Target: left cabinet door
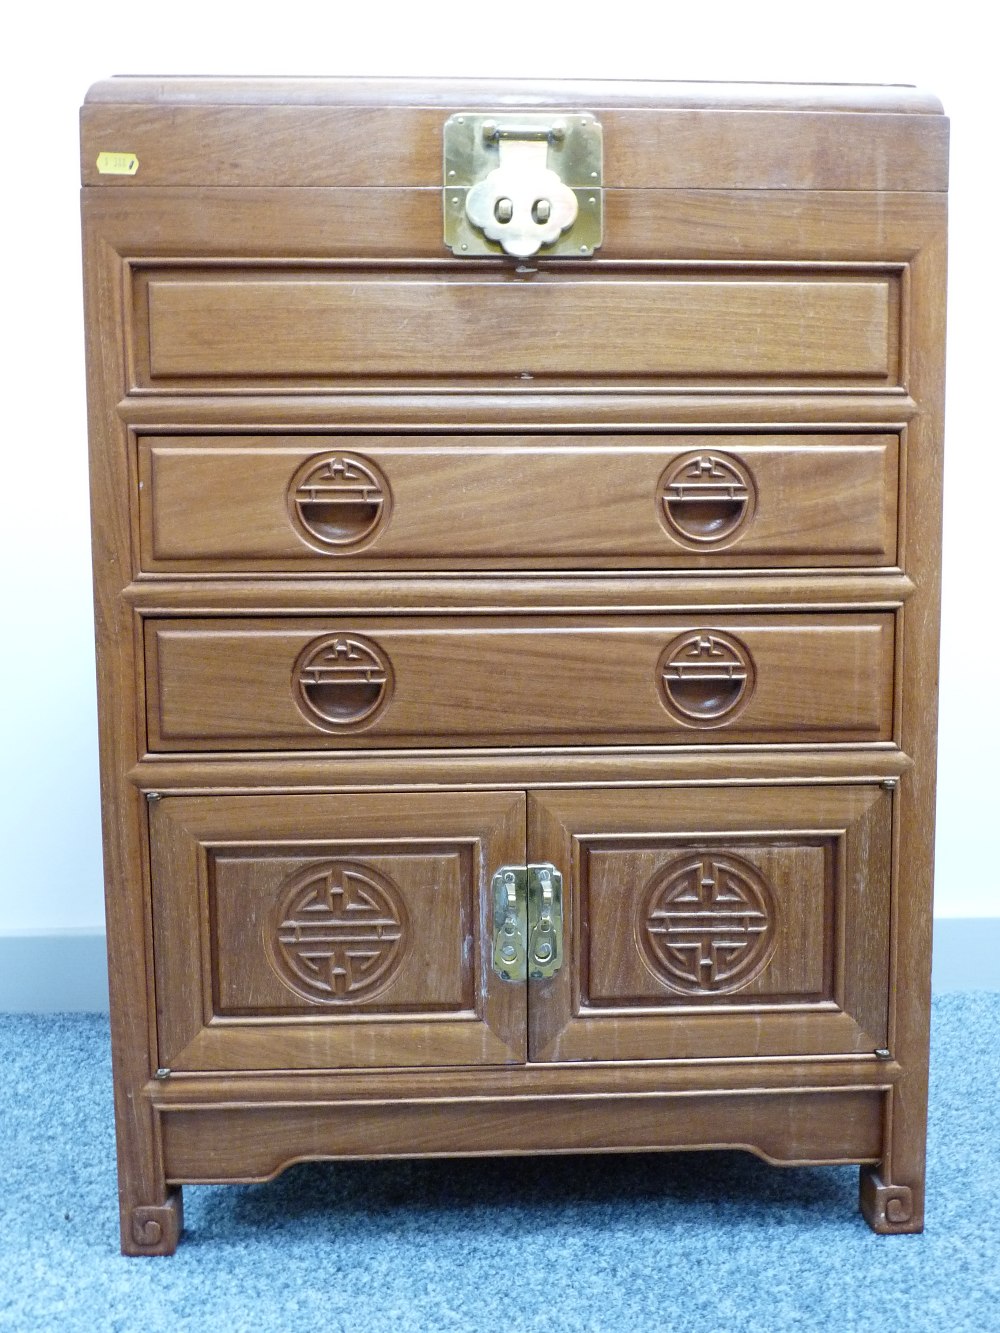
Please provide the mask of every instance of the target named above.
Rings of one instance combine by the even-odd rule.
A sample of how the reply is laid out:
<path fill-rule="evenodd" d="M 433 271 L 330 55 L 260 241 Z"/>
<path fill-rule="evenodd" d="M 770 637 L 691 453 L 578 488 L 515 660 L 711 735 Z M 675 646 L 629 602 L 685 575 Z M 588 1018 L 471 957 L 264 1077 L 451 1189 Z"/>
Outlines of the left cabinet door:
<path fill-rule="evenodd" d="M 498 864 L 525 861 L 525 794 L 505 793 L 163 796 L 149 804 L 155 977 L 160 1065 L 176 1070 L 257 1070 L 503 1064 L 526 1058 L 526 988 L 503 983 L 492 971 L 490 878 Z"/>

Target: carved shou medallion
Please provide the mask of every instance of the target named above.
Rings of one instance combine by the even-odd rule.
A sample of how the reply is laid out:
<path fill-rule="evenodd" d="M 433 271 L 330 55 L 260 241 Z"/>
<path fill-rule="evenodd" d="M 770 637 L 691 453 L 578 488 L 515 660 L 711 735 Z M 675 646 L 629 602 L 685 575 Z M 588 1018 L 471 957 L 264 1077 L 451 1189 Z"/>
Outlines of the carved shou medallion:
<path fill-rule="evenodd" d="M 352 453 L 332 452 L 311 457 L 294 473 L 288 488 L 288 510 L 293 525 L 300 536 L 310 544 L 330 553 L 351 551 L 373 539 L 384 526 L 390 512 L 390 492 L 385 477 L 372 461 Z"/>
<path fill-rule="evenodd" d="M 693 994 L 724 993 L 740 989 L 760 973 L 771 957 L 776 942 L 774 897 L 762 874 L 745 860 L 730 853 L 700 852 L 675 860 L 658 872 L 640 899 L 635 928 L 636 943 L 647 966 L 667 987 Z"/>
<path fill-rule="evenodd" d="M 735 540 L 752 522 L 756 506 L 756 490 L 750 470 L 738 457 L 720 451 L 695 451 L 683 455 L 672 463 L 661 476 L 658 487 L 658 515 L 671 536 L 688 549 L 713 549 Z"/>
<path fill-rule="evenodd" d="M 358 635 L 338 634 L 311 641 L 297 659 L 292 672 L 293 693 L 300 709 L 310 722 L 328 731 L 357 729 L 372 723 L 390 702 L 394 681 L 391 666 L 385 652 L 371 641 Z"/>
<path fill-rule="evenodd" d="M 298 995 L 310 1001 L 329 1004 L 355 1003 L 370 1000 L 389 986 L 397 974 L 407 943 L 408 927 L 405 907 L 398 889 L 388 878 L 365 865 L 346 861 L 329 861 L 307 866 L 284 881 L 274 911 L 264 927 L 264 945 L 270 963 L 283 982 Z"/>

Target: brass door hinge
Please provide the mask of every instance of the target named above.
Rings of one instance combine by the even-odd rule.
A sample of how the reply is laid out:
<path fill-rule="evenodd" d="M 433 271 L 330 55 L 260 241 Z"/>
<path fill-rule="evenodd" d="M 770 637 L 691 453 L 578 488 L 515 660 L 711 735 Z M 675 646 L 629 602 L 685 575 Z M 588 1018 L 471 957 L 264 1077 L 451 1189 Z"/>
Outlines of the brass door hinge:
<path fill-rule="evenodd" d="M 444 176 L 443 191 L 445 244 L 459 257 L 506 254 L 522 259 L 543 251 L 546 256 L 588 257 L 601 245 L 603 230 L 602 154 L 602 127 L 591 113 L 569 112 L 563 115 L 525 113 L 505 116 L 465 113 L 452 116 L 444 126 Z"/>

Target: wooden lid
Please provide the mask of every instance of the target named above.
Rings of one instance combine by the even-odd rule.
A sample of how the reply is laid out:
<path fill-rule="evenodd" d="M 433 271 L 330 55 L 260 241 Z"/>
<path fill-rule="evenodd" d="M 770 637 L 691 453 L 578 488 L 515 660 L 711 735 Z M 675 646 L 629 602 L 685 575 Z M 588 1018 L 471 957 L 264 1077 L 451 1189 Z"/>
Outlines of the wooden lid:
<path fill-rule="evenodd" d="M 95 84 L 86 94 L 85 104 L 258 105 L 475 108 L 584 106 L 588 109 L 642 107 L 736 110 L 822 111 L 939 115 L 944 108 L 933 94 L 909 85 L 564 80 L 560 81 L 483 79 L 295 78 L 178 77 L 174 78 L 118 76 Z"/>
<path fill-rule="evenodd" d="M 81 112 L 81 167 L 84 186 L 125 189 L 147 186 L 275 188 L 300 187 L 442 188 L 442 128 L 449 114 L 462 111 L 573 110 L 595 113 L 603 126 L 605 189 L 940 191 L 947 189 L 948 123 L 935 96 L 908 86 L 492 80 L 149 78 L 120 77 L 93 86 Z M 129 174 L 107 169 L 122 154 Z"/>

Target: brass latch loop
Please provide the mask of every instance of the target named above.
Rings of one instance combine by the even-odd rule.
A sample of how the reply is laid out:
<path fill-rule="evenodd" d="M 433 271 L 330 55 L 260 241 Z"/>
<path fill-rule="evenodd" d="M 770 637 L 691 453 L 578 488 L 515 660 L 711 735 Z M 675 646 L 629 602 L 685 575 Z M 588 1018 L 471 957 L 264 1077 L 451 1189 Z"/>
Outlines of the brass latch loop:
<path fill-rule="evenodd" d="M 500 122 L 489 119 L 482 121 L 482 137 L 487 143 L 502 139 L 541 140 L 561 142 L 566 138 L 566 123 L 562 119 L 549 124 L 525 121 L 521 122 Z"/>

